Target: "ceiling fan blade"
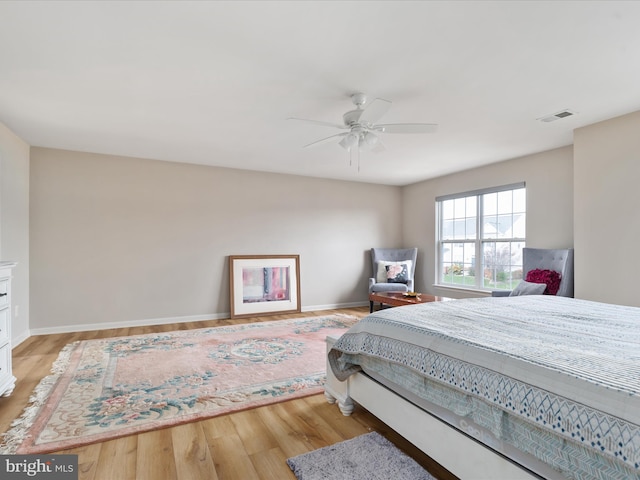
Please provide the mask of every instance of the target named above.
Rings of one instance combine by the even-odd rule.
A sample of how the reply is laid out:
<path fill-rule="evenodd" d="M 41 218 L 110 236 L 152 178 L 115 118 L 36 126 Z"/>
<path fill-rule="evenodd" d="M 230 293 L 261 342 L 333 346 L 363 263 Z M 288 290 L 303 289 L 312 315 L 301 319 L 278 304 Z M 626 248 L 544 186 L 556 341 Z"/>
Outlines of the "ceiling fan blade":
<path fill-rule="evenodd" d="M 363 123 L 373 124 L 378 120 L 391 108 L 392 102 L 382 99 L 376 98 L 364 109 L 359 119 L 359 123 Z"/>
<path fill-rule="evenodd" d="M 375 130 L 384 133 L 391 133 L 414 134 L 433 133 L 437 130 L 438 126 L 437 124 L 413 123 L 400 123 L 396 124 L 379 124 L 375 126 Z"/>
<path fill-rule="evenodd" d="M 294 117 L 290 117 L 286 119 L 289 120 L 294 120 L 312 124 L 317 125 L 332 127 L 342 129 L 347 129 L 348 127 L 344 125 L 342 125 L 335 123 L 327 122 L 316 120 L 307 119 Z"/>
<path fill-rule="evenodd" d="M 343 137 L 349 134 L 348 132 L 344 132 L 346 133 L 341 133 L 337 134 L 315 141 L 304 146 L 303 148 L 306 148 L 326 143 L 338 137 Z"/>

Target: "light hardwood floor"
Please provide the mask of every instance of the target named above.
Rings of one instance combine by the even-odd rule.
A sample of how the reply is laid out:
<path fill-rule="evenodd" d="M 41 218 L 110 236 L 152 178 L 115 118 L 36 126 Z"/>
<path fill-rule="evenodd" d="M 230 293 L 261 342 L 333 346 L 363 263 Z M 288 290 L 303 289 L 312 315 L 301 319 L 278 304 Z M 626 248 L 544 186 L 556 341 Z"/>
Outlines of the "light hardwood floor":
<path fill-rule="evenodd" d="M 441 480 L 456 479 L 453 476 L 365 410 L 358 407 L 350 417 L 344 417 L 336 406 L 328 404 L 322 394 L 275 404 L 174 427 L 149 432 L 59 452 L 79 455 L 79 480 L 216 480 L 276 480 L 296 479 L 285 462 L 287 458 L 307 452 L 373 431 L 377 431 L 388 438 Z M 66 344 L 79 340 L 151 333 L 289 318 L 342 313 L 364 317 L 368 312 L 366 307 L 252 318 L 239 320 L 227 319 L 144 327 L 136 327 L 64 334 L 32 336 L 13 350 L 14 375 L 19 379 L 11 397 L 0 398 L 0 433 L 8 430 L 13 419 L 21 415 L 31 393 L 42 378 L 49 374 L 53 362 Z"/>

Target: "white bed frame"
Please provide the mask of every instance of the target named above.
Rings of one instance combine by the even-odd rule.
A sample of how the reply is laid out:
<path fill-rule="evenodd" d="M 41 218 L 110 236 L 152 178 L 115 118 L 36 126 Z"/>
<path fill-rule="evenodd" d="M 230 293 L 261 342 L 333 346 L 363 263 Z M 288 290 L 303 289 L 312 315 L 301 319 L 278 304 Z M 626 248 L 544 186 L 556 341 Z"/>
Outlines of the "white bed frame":
<path fill-rule="evenodd" d="M 388 425 L 434 460 L 461 479 L 486 480 L 530 480 L 541 478 L 526 470 L 473 439 L 388 389 L 364 374 L 358 373 L 351 376 L 345 381 L 339 381 L 333 374 L 331 368 L 327 362 L 327 379 L 325 387 L 325 396 L 330 404 L 337 403 L 343 415 L 348 416 L 353 412 L 356 403 L 360 405 Z M 336 341 L 337 337 L 327 337 L 327 353 Z"/>

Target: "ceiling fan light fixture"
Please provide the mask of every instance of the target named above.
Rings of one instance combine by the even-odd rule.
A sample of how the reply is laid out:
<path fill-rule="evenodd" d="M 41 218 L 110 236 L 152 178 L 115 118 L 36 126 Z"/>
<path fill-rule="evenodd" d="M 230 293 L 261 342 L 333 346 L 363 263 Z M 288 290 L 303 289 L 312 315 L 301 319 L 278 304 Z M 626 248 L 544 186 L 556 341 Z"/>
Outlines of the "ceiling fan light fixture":
<path fill-rule="evenodd" d="M 378 137 L 374 134 L 371 132 L 366 132 L 364 135 L 364 140 L 366 144 L 370 147 L 371 147 L 375 146 L 378 142 Z"/>
<path fill-rule="evenodd" d="M 358 145 L 358 139 L 359 141 L 358 135 L 352 132 L 347 135 L 339 142 L 342 147 L 348 150 L 357 145 Z"/>

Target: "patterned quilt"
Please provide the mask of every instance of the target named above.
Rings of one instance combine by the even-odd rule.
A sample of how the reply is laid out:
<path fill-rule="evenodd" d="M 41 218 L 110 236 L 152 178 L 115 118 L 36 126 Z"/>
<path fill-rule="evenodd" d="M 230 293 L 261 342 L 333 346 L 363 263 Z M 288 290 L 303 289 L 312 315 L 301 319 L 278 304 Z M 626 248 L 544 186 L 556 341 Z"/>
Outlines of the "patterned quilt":
<path fill-rule="evenodd" d="M 574 478 L 640 478 L 640 308 L 628 307 L 553 296 L 521 296 L 513 297 L 470 299 L 433 303 L 383 310 L 370 315 L 354 326 L 338 340 L 328 357 L 336 378 L 345 379 L 373 358 L 405 367 L 427 379 L 515 416 L 537 429 L 590 452 L 590 458 L 583 460 L 585 476 L 574 474 Z"/>

